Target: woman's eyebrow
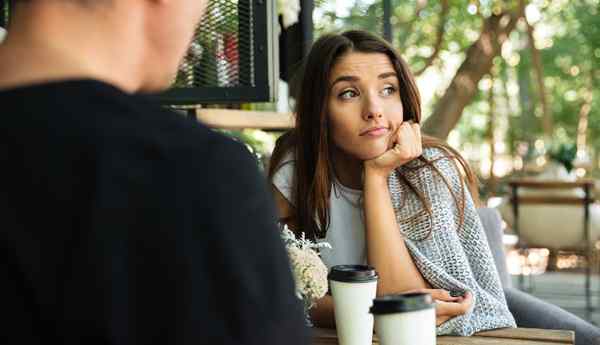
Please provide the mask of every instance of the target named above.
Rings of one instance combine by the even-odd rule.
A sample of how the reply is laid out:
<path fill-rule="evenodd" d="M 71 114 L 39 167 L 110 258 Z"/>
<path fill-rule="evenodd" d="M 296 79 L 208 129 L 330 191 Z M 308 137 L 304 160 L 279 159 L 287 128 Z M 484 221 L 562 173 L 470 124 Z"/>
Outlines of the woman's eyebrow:
<path fill-rule="evenodd" d="M 333 88 L 333 87 L 336 83 L 344 81 L 353 82 L 360 80 L 360 78 L 356 76 L 346 75 L 342 76 L 341 76 L 335 79 L 333 83 L 331 84 L 331 88 Z"/>
<path fill-rule="evenodd" d="M 335 81 L 331 84 L 331 88 L 334 88 L 333 87 L 336 83 L 344 81 L 353 82 L 359 81 L 360 79 L 359 77 L 350 75 L 343 75 L 333 80 Z M 379 75 L 377 79 L 385 79 L 391 77 L 395 77 L 397 76 L 396 72 L 392 71 L 388 72 L 386 72 Z"/>
<path fill-rule="evenodd" d="M 383 79 L 388 78 L 394 76 L 392 77 L 397 77 L 397 76 L 396 72 L 387 72 L 380 74 L 378 77 L 378 79 Z"/>

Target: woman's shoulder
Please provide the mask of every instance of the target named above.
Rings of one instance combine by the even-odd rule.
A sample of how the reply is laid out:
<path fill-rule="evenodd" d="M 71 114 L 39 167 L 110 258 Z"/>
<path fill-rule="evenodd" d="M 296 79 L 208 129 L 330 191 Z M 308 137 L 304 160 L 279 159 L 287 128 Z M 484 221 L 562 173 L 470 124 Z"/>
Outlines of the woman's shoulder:
<path fill-rule="evenodd" d="M 296 160 L 293 152 L 289 151 L 283 155 L 283 157 L 280 161 L 276 163 L 277 165 L 274 170 L 274 175 L 275 175 L 283 171 L 293 171 L 294 169 L 295 164 Z"/>
<path fill-rule="evenodd" d="M 460 177 L 460 171 L 458 167 L 456 154 L 449 149 L 447 149 L 441 146 L 430 146 L 423 148 L 422 159 L 416 159 L 409 163 L 403 171 L 410 176 L 422 178 L 427 177 L 427 180 L 432 180 L 432 177 L 441 175 L 445 178 L 453 179 Z"/>
<path fill-rule="evenodd" d="M 421 159 L 416 159 L 410 162 L 406 166 L 406 170 L 411 171 L 418 170 L 422 170 L 423 167 L 432 165 L 438 168 L 442 168 L 450 166 L 453 163 L 451 162 L 454 158 L 454 155 L 448 150 L 441 147 L 435 146 L 431 146 L 427 147 L 424 147 Z"/>
<path fill-rule="evenodd" d="M 271 177 L 271 182 L 283 195 L 289 202 L 292 202 L 292 194 L 294 182 L 295 159 L 294 158 L 293 153 L 289 152 L 284 155 L 284 157 L 277 164 Z"/>
<path fill-rule="evenodd" d="M 450 152 L 450 151 L 439 146 L 431 146 L 423 148 L 423 152 L 422 156 L 426 159 L 431 160 L 446 158 L 453 158 L 453 156 Z"/>

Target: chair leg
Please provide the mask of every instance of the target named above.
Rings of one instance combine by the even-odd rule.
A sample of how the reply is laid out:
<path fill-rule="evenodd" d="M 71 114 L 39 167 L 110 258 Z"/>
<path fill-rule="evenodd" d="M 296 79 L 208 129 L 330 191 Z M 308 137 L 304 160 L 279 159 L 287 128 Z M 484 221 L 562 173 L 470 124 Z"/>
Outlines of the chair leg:
<path fill-rule="evenodd" d="M 588 262 L 586 266 L 586 279 L 585 283 L 586 295 L 586 318 L 587 320 L 591 320 L 592 305 L 591 304 L 591 263 L 589 259 L 588 258 Z"/>
<path fill-rule="evenodd" d="M 524 288 L 524 275 L 521 271 L 521 274 L 519 274 L 519 278 L 518 280 L 519 286 L 519 290 L 524 291 L 525 291 Z"/>
<path fill-rule="evenodd" d="M 522 267 L 521 273 L 519 276 L 519 289 L 522 291 L 528 291 L 530 290 L 531 282 L 531 271 L 528 277 L 528 283 L 526 286 L 525 281 L 525 275 L 523 271 L 525 267 Z M 528 249 L 520 245 L 519 254 L 525 256 L 527 259 L 528 255 Z M 524 263 L 527 267 L 528 263 L 527 260 L 526 259 Z"/>
<path fill-rule="evenodd" d="M 535 282 L 534 278 L 536 277 L 532 274 L 530 274 L 529 277 L 529 285 L 528 292 L 532 294 L 533 294 L 536 288 Z"/>

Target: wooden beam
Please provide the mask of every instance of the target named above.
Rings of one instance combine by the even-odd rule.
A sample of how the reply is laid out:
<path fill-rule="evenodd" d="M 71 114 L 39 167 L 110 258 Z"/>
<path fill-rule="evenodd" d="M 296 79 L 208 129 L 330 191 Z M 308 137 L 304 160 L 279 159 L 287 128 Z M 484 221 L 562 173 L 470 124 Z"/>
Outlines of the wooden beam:
<path fill-rule="evenodd" d="M 530 188 L 543 189 L 564 189 L 583 188 L 587 187 L 592 189 L 594 186 L 594 180 L 590 179 L 582 179 L 574 181 L 565 181 L 543 180 L 536 180 L 528 178 L 524 178 L 522 179 L 517 179 L 511 180 L 507 183 L 511 186 L 526 187 Z"/>
<path fill-rule="evenodd" d="M 511 198 L 511 202 L 518 201 L 519 205 L 529 204 L 562 205 L 588 205 L 594 203 L 595 199 L 591 198 L 588 199 L 584 197 L 571 197 L 549 196 L 519 196 L 516 201 L 514 197 Z"/>
<path fill-rule="evenodd" d="M 253 111 L 226 109 L 197 109 L 197 119 L 210 127 L 224 129 L 263 129 L 274 130 L 279 129 L 284 130 L 289 129 L 294 127 L 295 119 L 292 113 L 284 113 L 261 111 Z"/>

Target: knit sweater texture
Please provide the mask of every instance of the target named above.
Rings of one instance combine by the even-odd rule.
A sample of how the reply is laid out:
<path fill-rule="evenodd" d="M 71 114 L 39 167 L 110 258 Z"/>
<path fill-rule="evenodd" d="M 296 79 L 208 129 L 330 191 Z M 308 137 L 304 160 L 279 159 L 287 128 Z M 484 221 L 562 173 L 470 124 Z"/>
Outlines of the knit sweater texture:
<path fill-rule="evenodd" d="M 390 175 L 388 183 L 393 205 L 400 231 L 403 235 L 408 249 L 416 265 L 423 276 L 434 288 L 463 292 L 468 291 L 473 294 L 473 305 L 467 313 L 453 318 L 437 327 L 437 334 L 468 336 L 480 331 L 508 327 L 516 327 L 515 321 L 508 308 L 500 281 L 486 237 L 472 198 L 453 158 L 443 150 L 435 148 L 426 148 L 423 155 L 436 169 L 419 160 L 415 160 L 399 168 Z M 422 193 L 425 204 L 415 191 Z"/>

